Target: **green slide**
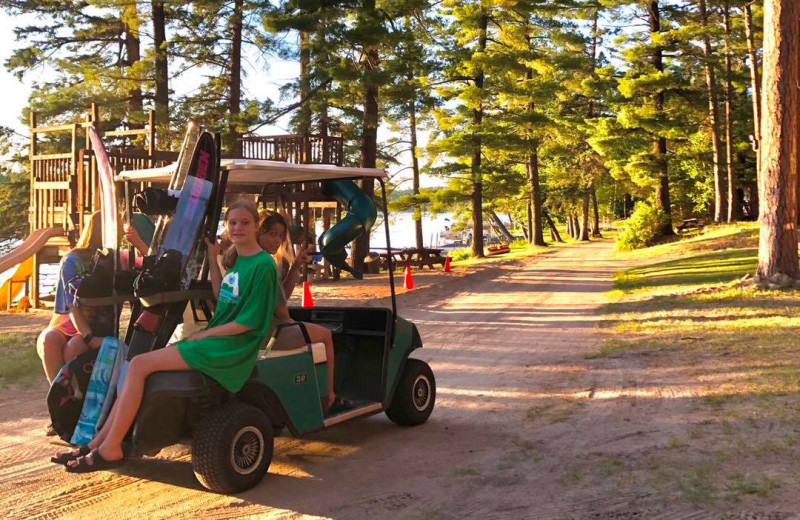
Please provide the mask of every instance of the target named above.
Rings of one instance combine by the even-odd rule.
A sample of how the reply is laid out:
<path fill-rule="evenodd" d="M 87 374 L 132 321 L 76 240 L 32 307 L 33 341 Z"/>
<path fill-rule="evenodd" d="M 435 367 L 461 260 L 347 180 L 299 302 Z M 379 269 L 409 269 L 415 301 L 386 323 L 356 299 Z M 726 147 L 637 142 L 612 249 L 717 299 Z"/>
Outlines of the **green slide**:
<path fill-rule="evenodd" d="M 374 203 L 358 187 L 353 181 L 330 181 L 322 183 L 322 190 L 325 195 L 333 197 L 346 208 L 346 216 L 340 221 L 321 235 L 318 241 L 321 253 L 333 266 L 351 273 L 356 279 L 363 279 L 363 274 L 357 271 L 345 262 L 347 256 L 345 246 L 361 235 L 370 231 L 377 217 L 377 213 Z"/>

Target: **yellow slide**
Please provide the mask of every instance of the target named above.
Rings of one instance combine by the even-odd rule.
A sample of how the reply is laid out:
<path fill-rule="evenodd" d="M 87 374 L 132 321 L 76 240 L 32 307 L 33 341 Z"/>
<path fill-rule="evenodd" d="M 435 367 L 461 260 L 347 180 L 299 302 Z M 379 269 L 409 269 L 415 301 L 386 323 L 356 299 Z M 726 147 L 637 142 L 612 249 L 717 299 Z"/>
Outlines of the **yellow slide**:
<path fill-rule="evenodd" d="M 31 276 L 33 268 L 33 258 L 30 257 L 17 266 L 12 276 L 0 285 L 0 311 L 4 310 L 8 310 L 9 289 L 9 285 L 13 283 L 10 296 L 12 302 L 18 296 L 25 286 L 25 281 Z"/>
<path fill-rule="evenodd" d="M 24 281 L 32 274 L 33 264 L 33 255 L 40 251 L 51 237 L 60 236 L 64 231 L 60 228 L 46 228 L 37 230 L 30 235 L 17 247 L 7 254 L 0 257 L 0 272 L 4 272 L 10 269 L 16 269 L 11 277 L 0 286 L 0 310 L 8 310 L 9 286 L 13 280 L 12 295 L 12 302 L 24 287 Z"/>

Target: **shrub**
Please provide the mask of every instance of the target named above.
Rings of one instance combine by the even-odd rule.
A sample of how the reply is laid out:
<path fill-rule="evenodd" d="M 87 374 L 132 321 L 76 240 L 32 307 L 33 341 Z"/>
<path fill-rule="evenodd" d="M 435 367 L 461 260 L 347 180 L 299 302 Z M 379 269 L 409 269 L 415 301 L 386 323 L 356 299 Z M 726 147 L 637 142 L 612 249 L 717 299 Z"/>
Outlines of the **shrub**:
<path fill-rule="evenodd" d="M 616 246 L 618 250 L 626 251 L 648 247 L 655 244 L 662 236 L 662 231 L 669 220 L 664 212 L 652 206 L 642 202 L 636 204 L 634 211 L 626 222 L 624 231 L 617 237 Z"/>
<path fill-rule="evenodd" d="M 451 261 L 456 261 L 465 260 L 471 257 L 471 250 L 468 248 L 461 249 L 454 249 L 446 254 L 451 258 Z"/>

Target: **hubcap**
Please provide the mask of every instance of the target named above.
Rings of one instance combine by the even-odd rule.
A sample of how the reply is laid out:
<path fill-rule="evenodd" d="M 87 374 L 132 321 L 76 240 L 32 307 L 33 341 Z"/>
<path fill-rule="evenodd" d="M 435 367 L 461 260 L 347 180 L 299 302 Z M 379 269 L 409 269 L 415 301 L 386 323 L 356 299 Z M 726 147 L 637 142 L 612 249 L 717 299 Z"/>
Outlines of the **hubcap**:
<path fill-rule="evenodd" d="M 259 429 L 253 426 L 246 426 L 238 431 L 233 440 L 231 449 L 230 460 L 232 466 L 237 473 L 245 475 L 251 473 L 257 468 L 264 456 L 264 439 Z"/>
<path fill-rule="evenodd" d="M 429 381 L 425 375 L 418 375 L 414 382 L 412 389 L 413 394 L 412 397 L 416 410 L 422 412 L 428 407 L 431 398 L 430 391 L 431 386 Z"/>

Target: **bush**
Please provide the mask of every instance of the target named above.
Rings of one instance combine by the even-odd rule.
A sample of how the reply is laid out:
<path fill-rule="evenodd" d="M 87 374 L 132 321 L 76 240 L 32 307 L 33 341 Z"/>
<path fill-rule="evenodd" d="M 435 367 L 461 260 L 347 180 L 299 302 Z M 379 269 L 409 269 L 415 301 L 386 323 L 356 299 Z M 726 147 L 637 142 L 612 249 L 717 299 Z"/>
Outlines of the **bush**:
<path fill-rule="evenodd" d="M 465 260 L 471 258 L 471 249 L 467 248 L 461 249 L 454 249 L 446 254 L 451 258 L 451 261 L 456 261 Z"/>
<path fill-rule="evenodd" d="M 616 243 L 617 250 L 626 251 L 648 247 L 655 244 L 662 236 L 662 231 L 668 222 L 668 218 L 664 212 L 643 202 L 636 203 L 634 211 L 625 223 L 625 229 L 618 237 Z"/>

